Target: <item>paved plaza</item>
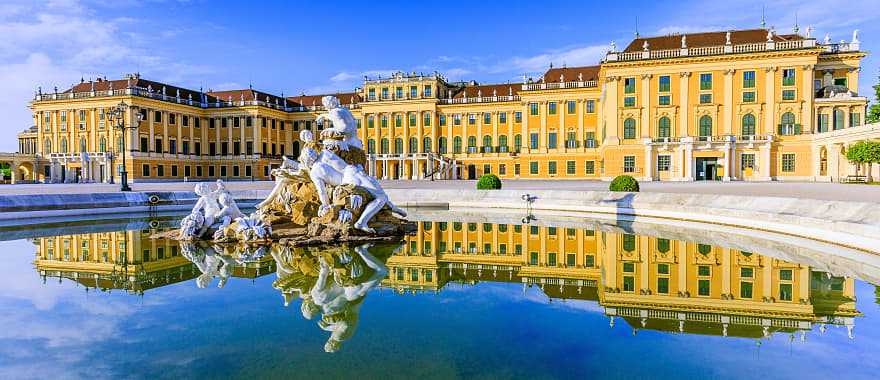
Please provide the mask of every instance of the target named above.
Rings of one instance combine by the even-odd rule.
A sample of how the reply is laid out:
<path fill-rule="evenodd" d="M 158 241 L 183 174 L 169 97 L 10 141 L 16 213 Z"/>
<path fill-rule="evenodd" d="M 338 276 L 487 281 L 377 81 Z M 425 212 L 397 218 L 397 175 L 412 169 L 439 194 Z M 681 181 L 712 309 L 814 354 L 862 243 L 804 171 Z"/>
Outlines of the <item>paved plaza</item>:
<path fill-rule="evenodd" d="M 810 199 L 847 201 L 880 202 L 880 186 L 857 184 L 817 183 L 744 182 L 650 182 L 641 184 L 641 191 L 646 192 L 710 194 L 792 197 Z M 114 192 L 119 190 L 119 184 L 18 184 L 14 185 L 0 185 L 0 195 L 29 194 L 44 194 Z M 519 190 L 567 190 L 604 191 L 608 189 L 608 182 L 578 180 L 504 180 L 504 189 Z M 474 189 L 477 181 L 445 180 L 443 181 L 382 181 L 382 186 L 387 189 L 425 188 L 448 189 Z M 193 182 L 170 182 L 154 183 L 135 183 L 130 186 L 135 191 L 192 191 Z M 241 181 L 239 182 L 227 182 L 227 187 L 232 190 L 271 190 L 274 182 L 266 181 Z"/>

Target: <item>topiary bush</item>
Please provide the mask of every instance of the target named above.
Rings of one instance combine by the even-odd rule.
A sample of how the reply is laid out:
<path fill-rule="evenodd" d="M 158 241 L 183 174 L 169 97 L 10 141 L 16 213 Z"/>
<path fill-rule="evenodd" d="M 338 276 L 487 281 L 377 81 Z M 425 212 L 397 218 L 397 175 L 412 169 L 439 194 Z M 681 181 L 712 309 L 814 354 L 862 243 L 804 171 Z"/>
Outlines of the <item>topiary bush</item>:
<path fill-rule="evenodd" d="M 627 175 L 621 175 L 614 178 L 609 187 L 609 191 L 622 192 L 639 192 L 640 190 L 638 181 L 634 177 Z"/>
<path fill-rule="evenodd" d="M 500 179 L 496 175 L 492 174 L 483 174 L 479 179 L 477 183 L 477 190 L 497 190 L 502 188 L 502 184 Z"/>

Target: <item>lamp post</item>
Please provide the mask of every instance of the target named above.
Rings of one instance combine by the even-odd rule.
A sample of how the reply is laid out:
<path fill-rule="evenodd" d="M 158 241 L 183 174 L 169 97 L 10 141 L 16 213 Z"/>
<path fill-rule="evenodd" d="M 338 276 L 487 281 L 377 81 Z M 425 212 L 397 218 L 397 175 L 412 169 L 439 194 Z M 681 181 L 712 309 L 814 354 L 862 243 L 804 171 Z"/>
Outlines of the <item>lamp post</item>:
<path fill-rule="evenodd" d="M 121 131 L 122 141 L 122 145 L 120 148 L 122 159 L 121 186 L 120 191 L 131 191 L 127 181 L 126 148 L 125 136 L 126 134 L 126 129 L 137 128 L 144 117 L 138 112 L 136 116 L 137 124 L 125 126 L 125 114 L 129 107 L 126 103 L 120 102 L 116 107 L 111 108 L 108 114 L 114 129 Z"/>

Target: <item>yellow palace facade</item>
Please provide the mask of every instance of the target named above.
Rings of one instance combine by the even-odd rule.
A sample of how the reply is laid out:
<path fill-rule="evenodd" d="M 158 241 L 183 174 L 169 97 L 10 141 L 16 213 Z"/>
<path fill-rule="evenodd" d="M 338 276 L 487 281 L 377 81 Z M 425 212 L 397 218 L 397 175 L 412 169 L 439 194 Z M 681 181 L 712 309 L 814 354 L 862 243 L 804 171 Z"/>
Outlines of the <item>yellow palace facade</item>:
<path fill-rule="evenodd" d="M 857 171 L 843 156 L 848 143 L 880 136 L 878 127 L 864 124 L 867 99 L 856 94 L 862 57 L 857 34 L 848 42 L 818 41 L 807 34 L 778 34 L 771 30 L 756 29 L 636 38 L 621 50 L 613 46 L 597 66 L 551 68 L 538 78 L 524 77 L 521 83 L 485 84 L 449 81 L 440 74 L 395 73 L 392 77 L 367 79 L 354 92 L 334 94 L 358 118 L 360 134 L 369 154 L 368 172 L 383 179 L 474 179 L 487 172 L 504 178 L 541 179 L 609 179 L 625 173 L 643 180 L 681 181 L 704 180 L 775 180 L 832 181 Z M 283 155 L 299 155 L 298 133 L 303 129 L 321 128 L 313 122 L 322 109 L 319 95 L 277 96 L 250 89 L 206 92 L 175 87 L 130 75 L 120 80 L 84 81 L 63 92 L 39 93 L 31 104 L 35 127 L 19 135 L 21 146 L 35 152 L 33 161 L 22 162 L 16 172 L 20 180 L 53 182 L 110 181 L 121 173 L 121 133 L 108 118 L 110 108 L 126 102 L 125 125 L 137 125 L 126 132 L 127 171 L 135 181 L 227 178 L 231 180 L 266 179 Z"/>

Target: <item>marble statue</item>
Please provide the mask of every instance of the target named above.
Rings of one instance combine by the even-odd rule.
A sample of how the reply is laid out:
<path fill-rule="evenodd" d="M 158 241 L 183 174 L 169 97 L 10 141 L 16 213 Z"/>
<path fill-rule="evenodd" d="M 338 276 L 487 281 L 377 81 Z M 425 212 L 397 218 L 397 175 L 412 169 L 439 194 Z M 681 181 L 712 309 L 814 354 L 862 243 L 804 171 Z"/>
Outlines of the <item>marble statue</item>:
<path fill-rule="evenodd" d="M 327 112 L 316 117 L 316 123 L 321 125 L 324 120 L 329 121 L 332 125 L 321 131 L 320 135 L 324 140 L 324 144 L 338 144 L 339 148 L 343 150 L 347 150 L 351 147 L 359 149 L 363 149 L 363 144 L 357 135 L 357 123 L 351 112 L 346 108 L 341 106 L 339 100 L 334 96 L 323 96 L 322 103 Z"/>
<path fill-rule="evenodd" d="M 183 242 L 181 245 L 181 255 L 193 263 L 201 273 L 196 279 L 196 284 L 198 288 L 206 288 L 216 277 L 218 280 L 218 288 L 223 288 L 227 282 L 232 273 L 232 269 L 235 265 L 235 260 L 231 257 L 221 255 L 222 249 L 215 247 L 211 247 L 203 248 L 189 242 Z"/>
<path fill-rule="evenodd" d="M 215 222 L 217 216 L 221 209 L 216 197 L 216 191 L 211 191 L 209 185 L 205 183 L 199 183 L 195 185 L 194 191 L 199 197 L 190 214 L 181 223 L 180 238 L 198 238 L 204 235 Z"/>

